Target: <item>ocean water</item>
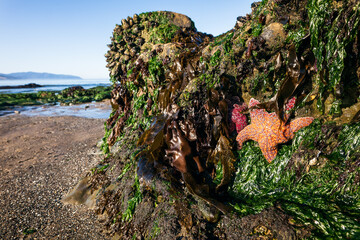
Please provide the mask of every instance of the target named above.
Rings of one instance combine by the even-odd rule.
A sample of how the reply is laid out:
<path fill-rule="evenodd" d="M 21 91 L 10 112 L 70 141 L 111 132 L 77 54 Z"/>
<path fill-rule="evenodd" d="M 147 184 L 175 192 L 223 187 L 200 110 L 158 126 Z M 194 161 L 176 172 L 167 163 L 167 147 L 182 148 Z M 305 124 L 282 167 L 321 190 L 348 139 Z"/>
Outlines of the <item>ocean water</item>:
<path fill-rule="evenodd" d="M 98 86 L 110 86 L 111 84 L 110 79 L 18 79 L 14 80 L 0 80 L 0 86 L 15 86 L 24 85 L 32 83 L 44 86 L 37 88 L 27 88 L 5 89 L 0 89 L 0 94 L 11 93 L 35 93 L 39 91 L 60 91 L 66 88 L 74 86 L 81 86 L 86 89 Z"/>

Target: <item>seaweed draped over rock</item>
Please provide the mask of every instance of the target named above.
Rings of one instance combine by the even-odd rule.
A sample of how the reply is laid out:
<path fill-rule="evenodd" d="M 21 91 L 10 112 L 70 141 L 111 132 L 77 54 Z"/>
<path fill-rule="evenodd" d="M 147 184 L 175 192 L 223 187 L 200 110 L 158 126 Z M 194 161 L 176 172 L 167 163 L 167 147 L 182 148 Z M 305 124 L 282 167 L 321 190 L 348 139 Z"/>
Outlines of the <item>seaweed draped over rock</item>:
<path fill-rule="evenodd" d="M 102 148 L 107 155 L 101 164 L 92 171 L 89 182 L 96 195 L 96 211 L 104 216 L 106 224 L 114 236 L 121 239 L 142 238 L 173 239 L 180 237 L 196 239 L 236 239 L 240 236 L 265 238 L 296 239 L 311 237 L 355 238 L 360 235 L 359 212 L 359 152 L 360 142 L 358 117 L 360 108 L 359 89 L 360 68 L 359 41 L 359 4 L 355 1 L 282 1 L 264 0 L 252 5 L 252 13 L 243 18 L 238 18 L 235 28 L 217 37 L 198 32 L 193 22 L 186 16 L 170 12 L 156 12 L 144 13 L 122 20 L 122 25 L 116 25 L 106 57 L 113 87 L 111 103 L 114 111 L 106 122 Z M 293 135 L 293 140 L 279 146 L 276 158 L 269 164 L 262 154 L 258 144 L 250 140 L 239 150 L 235 140 L 237 133 L 248 124 L 249 113 L 255 109 L 243 107 L 252 97 L 261 101 L 255 108 L 264 108 L 285 125 L 295 118 L 314 117 L 316 121 Z M 344 39 L 337 38 L 338 52 L 325 42 L 340 31 Z M 293 109 L 287 109 L 285 104 L 295 96 L 297 100 Z M 346 24 L 344 16 L 350 16 L 350 21 Z M 327 8 L 316 8 L 319 4 Z M 317 14 L 328 18 L 318 18 Z"/>

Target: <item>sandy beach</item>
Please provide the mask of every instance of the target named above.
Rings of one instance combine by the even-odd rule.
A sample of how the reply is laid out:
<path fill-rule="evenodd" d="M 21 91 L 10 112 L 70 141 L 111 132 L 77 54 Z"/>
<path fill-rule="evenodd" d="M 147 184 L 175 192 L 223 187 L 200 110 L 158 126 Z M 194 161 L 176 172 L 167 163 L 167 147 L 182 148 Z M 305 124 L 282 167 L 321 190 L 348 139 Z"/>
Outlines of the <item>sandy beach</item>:
<path fill-rule="evenodd" d="M 0 117 L 0 239 L 108 239 L 102 231 L 102 227 L 94 213 L 81 206 L 64 205 L 61 200 L 69 191 L 87 172 L 90 168 L 96 165 L 101 158 L 101 154 L 96 146 L 97 142 L 101 139 L 104 133 L 103 126 L 104 119 L 92 119 L 66 116 L 52 117 L 30 117 L 18 115 Z"/>

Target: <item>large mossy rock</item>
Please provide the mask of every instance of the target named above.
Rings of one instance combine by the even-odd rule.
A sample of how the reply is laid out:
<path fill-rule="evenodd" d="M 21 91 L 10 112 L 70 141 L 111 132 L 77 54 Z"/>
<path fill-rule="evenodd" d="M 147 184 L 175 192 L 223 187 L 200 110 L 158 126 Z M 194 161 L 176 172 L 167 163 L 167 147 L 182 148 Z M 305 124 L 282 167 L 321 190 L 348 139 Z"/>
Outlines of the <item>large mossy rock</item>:
<path fill-rule="evenodd" d="M 253 5 L 253 12 L 246 17 L 240 18 L 233 29 L 217 37 L 198 32 L 190 19 L 183 15 L 170 12 L 156 12 L 144 13 L 122 20 L 122 24 L 116 26 L 106 56 L 113 86 L 112 99 L 113 112 L 105 124 L 106 133 L 103 140 L 102 148 L 107 156 L 89 174 L 89 183 L 96 201 L 96 211 L 103 217 L 110 234 L 119 239 L 289 239 L 318 238 L 355 239 L 360 237 L 360 127 L 359 123 L 360 89 L 360 37 L 360 4 L 356 1 L 334 1 L 330 0 L 288 1 L 264 0 Z M 235 139 L 236 133 L 230 118 L 235 104 L 249 103 L 250 98 L 257 98 L 268 111 L 275 111 L 279 118 L 283 117 L 286 100 L 296 96 L 296 107 L 290 113 L 290 118 L 308 116 L 316 118 L 313 123 L 297 132 L 292 140 L 279 146 L 277 157 L 270 164 L 265 160 L 256 142 L 249 141 L 238 151 Z"/>

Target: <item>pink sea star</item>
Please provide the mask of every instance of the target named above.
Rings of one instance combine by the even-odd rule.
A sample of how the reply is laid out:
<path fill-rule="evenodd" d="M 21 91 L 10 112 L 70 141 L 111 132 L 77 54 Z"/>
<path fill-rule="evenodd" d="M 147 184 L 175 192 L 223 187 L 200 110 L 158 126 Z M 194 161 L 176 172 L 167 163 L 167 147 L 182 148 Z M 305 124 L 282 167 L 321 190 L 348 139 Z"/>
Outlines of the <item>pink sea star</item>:
<path fill-rule="evenodd" d="M 289 100 L 288 101 L 285 107 L 285 110 L 288 111 L 292 109 L 293 108 L 294 108 L 296 100 L 296 98 L 294 97 Z"/>
<path fill-rule="evenodd" d="M 247 110 L 247 107 L 245 103 L 243 103 L 239 105 L 238 104 L 234 104 L 233 107 L 231 114 L 231 122 L 235 125 L 237 133 L 238 133 L 247 126 L 247 119 L 245 115 L 245 114 L 241 113 L 246 110 Z M 231 130 L 233 130 L 232 128 Z"/>
<path fill-rule="evenodd" d="M 312 123 L 313 119 L 312 117 L 306 117 L 294 119 L 290 123 L 282 122 L 275 113 L 269 113 L 262 109 L 252 109 L 250 112 L 251 124 L 245 127 L 237 136 L 236 140 L 237 140 L 241 149 L 243 142 L 251 139 L 259 143 L 259 146 L 264 156 L 269 163 L 276 157 L 277 153 L 277 144 L 284 143 L 290 140 L 294 137 L 294 133 L 300 129 L 307 126 Z M 294 107 L 295 99 L 291 99 L 284 109 L 289 110 Z M 249 108 L 250 108 L 260 103 L 258 101 L 252 98 L 249 103 Z M 287 114 L 285 117 L 287 121 L 289 116 Z"/>

